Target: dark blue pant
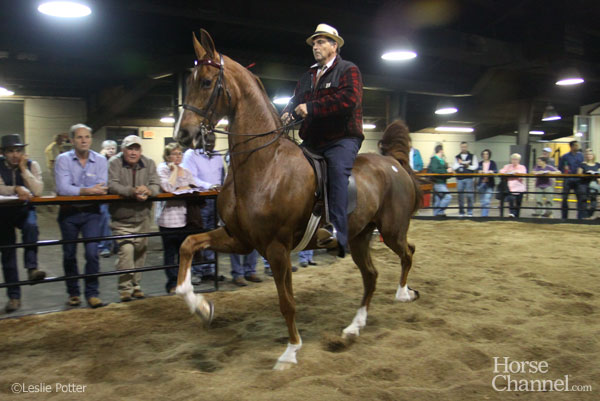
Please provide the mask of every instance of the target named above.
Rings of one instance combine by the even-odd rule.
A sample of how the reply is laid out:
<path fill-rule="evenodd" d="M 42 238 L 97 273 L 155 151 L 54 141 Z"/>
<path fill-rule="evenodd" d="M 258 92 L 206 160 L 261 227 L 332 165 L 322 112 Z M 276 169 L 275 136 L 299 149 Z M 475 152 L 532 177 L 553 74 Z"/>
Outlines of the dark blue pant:
<path fill-rule="evenodd" d="M 96 237 L 101 235 L 101 212 L 88 212 L 74 211 L 64 212 L 62 209 L 58 217 L 58 221 L 62 235 L 62 240 L 70 240 L 77 239 L 80 232 L 83 238 Z M 77 250 L 77 243 L 63 244 L 63 265 L 66 277 L 79 274 L 78 270 L 76 254 Z M 89 242 L 85 244 L 85 274 L 91 274 L 99 272 L 98 242 Z M 99 292 L 98 287 L 99 287 L 98 278 L 85 278 L 85 297 L 88 298 L 98 296 Z M 78 279 L 66 280 L 67 290 L 70 296 L 80 296 L 80 291 Z"/>
<path fill-rule="evenodd" d="M 506 195 L 505 199 L 509 204 L 509 213 L 513 214 L 516 218 L 520 216 L 520 210 L 522 202 L 523 197 L 523 193 L 508 193 L 510 194 Z"/>
<path fill-rule="evenodd" d="M 2 222 L 0 222 L 0 244 L 5 245 L 16 244 L 15 226 L 22 230 L 22 243 L 28 243 L 37 242 L 39 232 L 37 224 L 37 216 L 35 210 L 26 207 L 18 210 L 14 210 L 14 214 L 8 215 L 1 215 Z M 18 282 L 19 278 L 17 264 L 17 249 L 6 249 L 2 251 L 2 265 L 4 277 L 6 283 Z M 24 251 L 24 264 L 27 269 L 32 269 L 37 268 L 37 247 L 26 247 Z M 20 287 L 7 287 L 7 294 L 9 298 L 19 299 L 21 294 Z"/>
<path fill-rule="evenodd" d="M 231 268 L 231 273 L 233 280 L 240 276 L 242 277 L 256 273 L 256 266 L 258 254 L 257 250 L 253 250 L 250 254 L 244 255 L 234 254 L 230 254 Z"/>
<path fill-rule="evenodd" d="M 347 203 L 348 205 L 348 183 L 356 156 L 363 140 L 356 138 L 343 138 L 326 146 L 316 150 L 325 157 L 328 167 L 328 194 L 330 218 L 331 222 L 335 227 L 338 232 L 337 239 L 340 246 L 345 248 L 347 244 L 348 240 Z"/>
<path fill-rule="evenodd" d="M 168 228 L 159 226 L 160 232 L 170 234 L 162 236 L 163 249 L 164 253 L 163 258 L 163 263 L 166 265 L 170 265 L 179 263 L 179 250 L 181 245 L 187 236 L 186 234 L 178 234 L 177 231 L 185 230 L 185 227 L 179 228 Z M 167 278 L 166 289 L 167 293 L 173 288 L 177 286 L 178 268 L 169 268 L 165 270 Z"/>
<path fill-rule="evenodd" d="M 109 211 L 108 204 L 100 204 L 101 220 L 101 225 L 100 229 L 101 233 L 101 236 L 111 236 L 112 234 L 110 227 L 111 217 Z M 99 251 L 107 250 L 112 251 L 116 251 L 116 241 L 112 240 L 104 240 L 99 242 L 98 247 Z"/>
<path fill-rule="evenodd" d="M 215 207 L 216 199 L 206 199 L 206 205 L 202 208 L 201 212 L 203 225 L 203 229 L 207 231 L 212 230 L 216 228 L 215 215 Z M 205 275 L 214 274 L 215 270 L 215 264 L 209 264 L 211 265 L 192 266 L 192 273 L 201 275 Z M 214 251 L 210 250 L 202 250 L 201 252 L 205 260 L 215 260 L 215 255 Z"/>
<path fill-rule="evenodd" d="M 563 193 L 561 210 L 563 219 L 568 219 L 568 197 L 571 190 L 576 193 L 577 201 L 577 218 L 580 219 L 586 217 L 585 208 L 585 203 L 586 203 L 584 194 L 580 193 L 579 189 L 580 179 L 578 178 L 565 178 L 563 181 Z"/>

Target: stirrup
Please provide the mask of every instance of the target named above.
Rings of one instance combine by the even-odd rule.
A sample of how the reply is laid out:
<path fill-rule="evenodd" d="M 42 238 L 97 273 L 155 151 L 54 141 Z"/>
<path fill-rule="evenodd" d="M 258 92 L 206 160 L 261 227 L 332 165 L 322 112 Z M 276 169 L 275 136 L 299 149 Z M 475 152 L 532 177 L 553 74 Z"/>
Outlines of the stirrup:
<path fill-rule="evenodd" d="M 317 246 L 320 248 L 325 248 L 330 249 L 338 247 L 337 235 L 337 231 L 333 225 L 328 224 L 322 227 L 317 230 Z"/>

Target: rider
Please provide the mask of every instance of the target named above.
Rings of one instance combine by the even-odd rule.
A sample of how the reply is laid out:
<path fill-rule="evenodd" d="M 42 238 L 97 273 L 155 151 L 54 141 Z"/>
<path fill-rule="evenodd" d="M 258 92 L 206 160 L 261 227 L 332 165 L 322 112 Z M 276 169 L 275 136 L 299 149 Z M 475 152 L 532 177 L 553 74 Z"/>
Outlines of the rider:
<path fill-rule="evenodd" d="M 323 156 L 327 162 L 329 211 L 333 225 L 329 224 L 324 228 L 328 231 L 320 230 L 318 246 L 330 248 L 337 242 L 340 256 L 344 256 L 348 240 L 347 205 L 348 192 L 347 187 L 353 164 L 364 137 L 362 130 L 362 83 L 361 74 L 357 66 L 350 62 L 343 60 L 339 54 L 344 41 L 338 34 L 336 29 L 326 24 L 319 24 L 314 32 L 306 41 L 311 48 L 316 62 L 300 79 L 296 86 L 294 96 L 282 114 L 282 122 L 287 125 L 293 116 L 304 119 L 299 134 L 303 141 L 302 145 Z"/>

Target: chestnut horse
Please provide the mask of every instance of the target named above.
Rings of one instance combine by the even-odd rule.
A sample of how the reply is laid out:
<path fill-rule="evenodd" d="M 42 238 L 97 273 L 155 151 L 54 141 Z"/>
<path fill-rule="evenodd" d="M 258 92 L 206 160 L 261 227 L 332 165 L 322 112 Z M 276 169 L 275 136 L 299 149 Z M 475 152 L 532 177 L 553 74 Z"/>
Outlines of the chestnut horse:
<path fill-rule="evenodd" d="M 196 147 L 201 145 L 203 136 L 224 116 L 229 120 L 231 168 L 217 200 L 219 213 L 225 225 L 209 232 L 189 236 L 181 246 L 177 293 L 184 298 L 190 309 L 209 323 L 213 315 L 213 305 L 202 296 L 193 292 L 190 275 L 192 256 L 197 250 L 210 249 L 216 252 L 246 254 L 255 249 L 269 261 L 278 293 L 280 309 L 287 323 L 289 342 L 285 351 L 278 359 L 274 369 L 282 370 L 297 364 L 296 353 L 303 345 L 295 323 L 295 304 L 292 285 L 291 252 L 303 236 L 313 208 L 316 185 L 314 172 L 299 146 L 283 134 L 281 121 L 258 78 L 232 59 L 217 52 L 209 34 L 202 29 L 199 42 L 194 34 L 193 42 L 198 63 L 189 79 L 183 112 L 175 128 L 174 136 L 183 145 Z M 366 323 L 368 308 L 375 289 L 377 273 L 370 256 L 369 243 L 374 229 L 378 228 L 386 245 L 399 255 L 402 266 L 396 300 L 407 303 L 418 298 L 418 292 L 406 286 L 415 246 L 407 242 L 407 232 L 411 216 L 421 204 L 421 195 L 413 173 L 408 164 L 408 131 L 402 123 L 394 123 L 385 131 L 382 150 L 394 153 L 395 157 L 372 154 L 358 154 L 353 170 L 358 192 L 357 207 L 349 216 L 349 244 L 352 257 L 362 273 L 364 289 L 361 305 L 350 325 L 343 330 L 343 336 L 357 336 Z M 317 241 L 313 238 L 306 249 L 312 249 Z"/>

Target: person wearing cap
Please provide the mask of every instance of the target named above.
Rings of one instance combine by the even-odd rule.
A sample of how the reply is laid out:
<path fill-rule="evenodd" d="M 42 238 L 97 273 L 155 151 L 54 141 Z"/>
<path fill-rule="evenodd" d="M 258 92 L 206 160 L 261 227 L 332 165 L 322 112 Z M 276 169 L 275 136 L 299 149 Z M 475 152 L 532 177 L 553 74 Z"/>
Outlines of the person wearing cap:
<path fill-rule="evenodd" d="M 19 134 L 8 134 L 1 137 L 0 146 L 3 156 L 0 156 L 0 196 L 16 196 L 23 201 L 28 201 L 34 196 L 41 196 L 43 189 L 43 184 L 40 165 L 35 161 L 30 160 L 24 152 L 25 146 L 22 142 Z M 39 234 L 35 209 L 30 203 L 22 206 L 12 206 L 0 208 L 0 218 L 2 222 L 0 226 L 0 245 L 11 245 L 16 243 L 15 227 L 21 229 L 23 243 L 32 243 L 37 242 Z M 2 249 L 2 264 L 5 283 L 19 282 L 17 264 L 17 249 Z M 45 272 L 38 270 L 37 247 L 26 247 L 24 251 L 24 264 L 28 272 L 28 280 L 41 280 L 45 278 Z M 7 287 L 7 293 L 9 300 L 5 308 L 6 313 L 14 312 L 21 307 L 21 290 L 19 286 Z"/>
<path fill-rule="evenodd" d="M 302 145 L 321 155 L 328 161 L 328 196 L 330 216 L 333 224 L 319 230 L 318 234 L 320 247 L 332 248 L 337 241 L 339 256 L 344 256 L 347 243 L 348 227 L 346 210 L 348 197 L 347 188 L 355 158 L 363 140 L 362 89 L 362 80 L 359 68 L 354 64 L 341 58 L 339 53 L 344 41 L 335 28 L 326 24 L 319 24 L 314 33 L 305 41 L 311 47 L 315 62 L 301 77 L 295 88 L 294 95 L 282 114 L 282 122 L 287 125 L 295 117 L 303 119 L 299 134 L 303 141 Z"/>
<path fill-rule="evenodd" d="M 100 208 L 102 216 L 101 227 L 102 237 L 108 237 L 112 235 L 110 228 L 110 222 L 111 220 L 108 208 L 108 204 L 101 204 Z M 98 248 L 100 256 L 105 258 L 110 257 L 113 251 L 116 253 L 116 241 L 112 240 L 103 240 L 99 242 Z M 104 156 L 108 160 L 117 153 L 117 143 L 113 140 L 106 140 L 102 142 L 102 148 L 99 153 Z"/>
<path fill-rule="evenodd" d="M 128 198 L 137 199 L 137 203 L 128 202 L 110 203 L 109 208 L 112 219 L 111 227 L 114 235 L 124 235 L 145 233 L 150 231 L 152 202 L 146 202 L 149 196 L 156 196 L 160 191 L 160 179 L 157 173 L 155 162 L 142 154 L 142 139 L 136 135 L 130 135 L 125 137 L 121 145 L 121 152 L 110 159 L 109 164 L 109 192 Z M 117 270 L 139 268 L 144 266 L 147 250 L 147 238 L 128 238 L 118 240 L 118 259 L 116 263 Z M 135 298 L 145 298 L 140 285 L 141 279 L 141 272 L 123 274 L 119 276 L 118 289 L 122 303 Z"/>
<path fill-rule="evenodd" d="M 74 148 L 58 156 L 55 163 L 56 192 L 60 196 L 84 196 L 105 195 L 107 191 L 107 159 L 91 149 L 92 141 L 92 129 L 84 124 L 75 124 L 70 129 L 69 134 Z M 63 240 L 74 240 L 78 238 L 80 233 L 83 238 L 97 237 L 101 236 L 101 215 L 98 202 L 87 204 L 61 204 L 59 211 L 58 220 Z M 77 256 L 77 244 L 73 243 L 63 244 L 63 265 L 66 276 L 78 275 Z M 84 244 L 85 250 L 85 274 L 93 274 L 99 272 L 98 242 L 88 242 Z M 88 305 L 94 308 L 103 306 L 103 302 L 99 297 L 99 282 L 97 277 L 87 277 L 85 281 L 85 295 Z M 67 302 L 69 306 L 77 306 L 81 304 L 79 282 L 76 278 L 66 281 L 69 298 Z"/>
<path fill-rule="evenodd" d="M 68 133 L 61 133 L 56 135 L 55 136 L 53 142 L 46 147 L 44 151 L 46 159 L 46 164 L 51 177 L 52 192 L 54 195 L 54 188 L 55 178 L 54 174 L 56 158 L 62 153 L 65 152 L 64 144 L 68 141 Z"/>
<path fill-rule="evenodd" d="M 553 167 L 555 167 L 555 160 L 553 156 L 552 158 L 551 152 L 552 154 L 552 149 L 549 147 L 544 147 L 541 153 L 541 157 L 543 157 L 547 158 L 547 163 L 545 164 Z"/>

